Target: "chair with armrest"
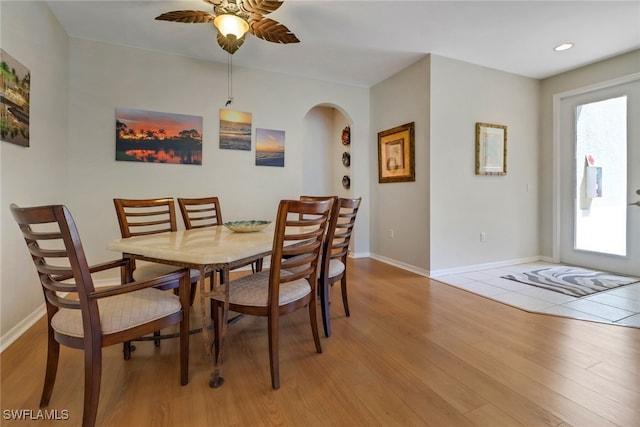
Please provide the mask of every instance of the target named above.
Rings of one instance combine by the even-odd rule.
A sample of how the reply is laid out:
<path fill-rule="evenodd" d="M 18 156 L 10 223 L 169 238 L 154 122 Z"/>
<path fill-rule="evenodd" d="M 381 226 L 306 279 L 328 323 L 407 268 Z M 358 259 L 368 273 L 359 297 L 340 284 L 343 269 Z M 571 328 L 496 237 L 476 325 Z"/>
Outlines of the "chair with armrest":
<path fill-rule="evenodd" d="M 189 273 L 187 268 L 148 280 L 131 282 L 108 288 L 95 289 L 92 274 L 114 268 L 124 269 L 120 277 L 125 278 L 131 266 L 130 260 L 122 259 L 93 266 L 88 265 L 77 228 L 69 211 L 65 206 L 57 205 L 22 208 L 12 203 L 10 209 L 22 233 L 40 279 L 47 312 L 48 346 L 45 379 L 39 407 L 46 407 L 49 403 L 55 381 L 61 345 L 84 350 L 84 405 L 82 421 L 83 427 L 93 427 L 96 421 L 100 390 L 102 367 L 102 347 L 129 341 L 135 338 L 175 324 L 180 324 L 180 383 L 185 386 L 188 382 L 189 314 L 188 289 L 189 285 Z M 179 283 L 180 297 L 154 288 L 169 283 Z M 64 298 L 60 293 L 70 294 Z"/>
<path fill-rule="evenodd" d="M 269 357 L 272 385 L 273 389 L 280 388 L 279 369 L 279 317 L 307 306 L 314 340 L 317 352 L 322 353 L 318 330 L 316 302 L 317 288 L 317 269 L 324 236 L 328 222 L 332 204 L 330 200 L 316 201 L 282 200 L 279 205 L 275 227 L 270 268 L 229 282 L 223 288 L 228 286 L 229 310 L 247 315 L 264 316 L 268 318 Z M 217 293 L 212 296 L 214 303 L 214 326 L 216 341 L 216 361 L 220 356 L 220 344 L 217 339 L 220 335 L 222 325 L 224 297 Z"/>
<path fill-rule="evenodd" d="M 123 238 L 173 231 L 177 230 L 176 212 L 173 198 L 143 199 L 130 199 L 114 198 L 114 204 L 121 233 Z M 158 263 L 144 262 L 139 264 L 134 262 L 132 266 L 132 280 L 143 280 L 147 278 L 176 271 L 179 267 Z M 197 283 L 199 279 L 199 270 L 191 269 L 191 285 L 190 289 L 191 303 L 194 301 Z M 177 288 L 177 283 L 166 285 L 166 289 Z"/>

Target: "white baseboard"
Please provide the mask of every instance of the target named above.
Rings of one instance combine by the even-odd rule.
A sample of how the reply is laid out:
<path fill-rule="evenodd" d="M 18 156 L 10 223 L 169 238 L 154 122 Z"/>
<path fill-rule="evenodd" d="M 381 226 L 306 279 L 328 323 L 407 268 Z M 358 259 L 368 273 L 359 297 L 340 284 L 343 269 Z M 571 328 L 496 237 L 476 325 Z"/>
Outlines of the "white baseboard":
<path fill-rule="evenodd" d="M 452 268 L 434 270 L 430 271 L 376 254 L 369 254 L 370 259 L 371 258 L 413 273 L 427 277 L 435 277 L 452 274 L 457 274 L 487 269 L 496 268 L 519 264 L 539 261 L 552 262 L 551 258 L 548 257 L 538 256 L 487 263 L 464 266 Z"/>
<path fill-rule="evenodd" d="M 506 260 L 495 262 L 471 265 L 431 271 L 430 277 L 435 277 L 452 274 L 457 274 L 488 269 L 508 266 L 539 261 L 546 261 L 547 257 L 537 256 L 525 258 Z"/>
<path fill-rule="evenodd" d="M 33 312 L 3 335 L 0 338 L 0 353 L 2 352 L 12 344 L 40 319 L 46 314 L 45 304 L 44 303 Z"/>
<path fill-rule="evenodd" d="M 429 271 L 417 267 L 412 265 L 408 264 L 395 260 L 380 255 L 374 254 L 370 254 L 369 257 L 373 259 L 377 260 L 404 270 L 409 271 L 422 276 L 430 277 Z"/>

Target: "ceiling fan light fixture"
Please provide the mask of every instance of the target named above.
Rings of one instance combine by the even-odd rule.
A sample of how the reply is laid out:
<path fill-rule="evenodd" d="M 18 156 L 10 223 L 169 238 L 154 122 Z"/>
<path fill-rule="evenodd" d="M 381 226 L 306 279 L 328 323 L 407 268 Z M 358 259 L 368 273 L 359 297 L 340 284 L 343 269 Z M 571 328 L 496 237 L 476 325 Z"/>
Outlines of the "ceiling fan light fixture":
<path fill-rule="evenodd" d="M 213 22 L 215 26 L 222 35 L 226 37 L 233 36 L 237 39 L 242 38 L 249 28 L 248 22 L 235 14 L 227 13 L 226 14 L 222 14 L 215 17 Z"/>

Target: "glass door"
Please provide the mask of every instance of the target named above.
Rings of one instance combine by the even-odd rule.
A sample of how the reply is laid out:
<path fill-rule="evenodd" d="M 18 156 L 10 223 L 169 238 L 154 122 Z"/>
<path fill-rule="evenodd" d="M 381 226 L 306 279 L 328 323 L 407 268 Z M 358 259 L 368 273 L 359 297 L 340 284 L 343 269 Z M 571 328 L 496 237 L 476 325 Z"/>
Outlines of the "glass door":
<path fill-rule="evenodd" d="M 640 102 L 640 76 L 626 83 L 565 97 L 560 100 L 559 121 L 559 204 L 559 262 L 625 274 L 640 275 L 640 205 L 636 204 L 640 199 Z"/>

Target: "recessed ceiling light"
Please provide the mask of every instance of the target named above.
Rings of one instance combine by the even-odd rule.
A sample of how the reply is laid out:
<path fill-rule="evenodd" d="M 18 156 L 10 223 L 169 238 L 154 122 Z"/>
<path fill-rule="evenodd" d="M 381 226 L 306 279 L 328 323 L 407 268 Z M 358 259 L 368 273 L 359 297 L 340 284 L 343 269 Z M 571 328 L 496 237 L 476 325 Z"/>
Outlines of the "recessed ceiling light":
<path fill-rule="evenodd" d="M 564 51 L 569 49 L 573 47 L 574 46 L 573 43 L 564 43 L 555 47 L 554 50 L 555 51 L 559 52 L 560 51 Z"/>

